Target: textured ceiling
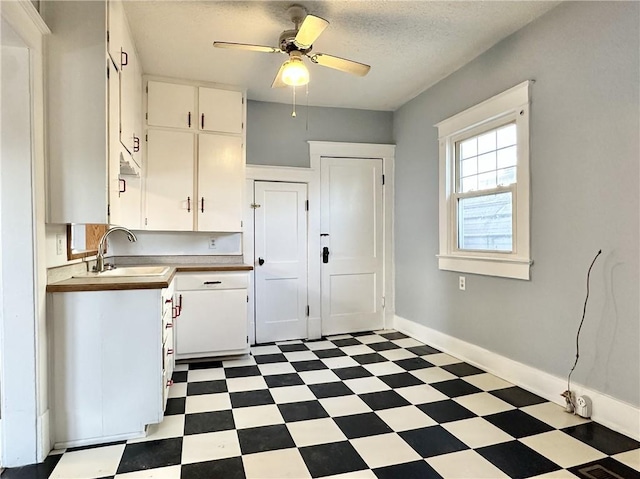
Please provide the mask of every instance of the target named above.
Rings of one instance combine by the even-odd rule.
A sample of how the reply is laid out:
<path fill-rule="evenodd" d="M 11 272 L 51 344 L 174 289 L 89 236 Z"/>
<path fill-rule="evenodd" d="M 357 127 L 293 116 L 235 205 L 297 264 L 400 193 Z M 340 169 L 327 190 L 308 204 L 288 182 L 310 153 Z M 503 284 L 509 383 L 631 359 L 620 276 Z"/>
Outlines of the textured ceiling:
<path fill-rule="evenodd" d="M 328 20 L 330 25 L 313 46 L 313 50 L 370 64 L 372 68 L 367 77 L 357 77 L 308 62 L 311 77 L 308 100 L 310 105 L 382 110 L 394 110 L 509 35 L 557 5 L 558 1 L 459 1 L 327 0 L 296 2 L 305 6 L 309 12 Z M 125 7 L 144 72 L 149 74 L 235 85 L 247 88 L 249 99 L 285 103 L 291 102 L 291 88 L 271 89 L 270 85 L 285 55 L 219 49 L 212 46 L 213 40 L 277 46 L 279 33 L 294 26 L 285 13 L 292 1 L 253 1 L 125 0 Z M 305 102 L 303 88 L 299 100 Z"/>

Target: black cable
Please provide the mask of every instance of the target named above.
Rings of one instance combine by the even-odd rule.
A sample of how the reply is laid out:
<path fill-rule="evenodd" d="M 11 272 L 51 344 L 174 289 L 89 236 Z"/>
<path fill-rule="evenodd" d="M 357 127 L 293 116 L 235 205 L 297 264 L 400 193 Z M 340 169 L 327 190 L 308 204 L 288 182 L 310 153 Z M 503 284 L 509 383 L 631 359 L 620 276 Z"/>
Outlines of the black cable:
<path fill-rule="evenodd" d="M 583 310 L 582 318 L 580 322 L 576 337 L 576 355 L 574 364 L 569 373 L 568 377 L 567 392 L 570 392 L 570 381 L 571 375 L 577 365 L 579 358 L 579 335 L 585 319 L 587 305 L 589 297 L 589 291 L 590 277 L 591 271 L 597 259 L 602 252 L 602 250 L 599 250 L 592 262 L 588 270 L 587 277 L 587 290 Z"/>

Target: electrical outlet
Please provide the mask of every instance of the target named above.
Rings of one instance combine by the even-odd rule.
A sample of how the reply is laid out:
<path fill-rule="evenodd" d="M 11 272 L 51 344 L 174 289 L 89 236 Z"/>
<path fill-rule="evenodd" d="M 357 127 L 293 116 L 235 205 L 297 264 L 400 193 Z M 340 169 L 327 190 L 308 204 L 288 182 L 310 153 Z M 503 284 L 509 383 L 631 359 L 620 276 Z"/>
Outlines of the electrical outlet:
<path fill-rule="evenodd" d="M 58 255 L 62 255 L 64 251 L 64 243 L 65 235 L 61 234 L 57 234 L 56 237 L 56 254 Z"/>
<path fill-rule="evenodd" d="M 216 241 L 216 237 L 210 237 L 209 240 L 209 249 L 217 249 Z"/>
<path fill-rule="evenodd" d="M 459 289 L 463 291 L 466 289 L 466 280 L 465 276 L 459 276 Z"/>

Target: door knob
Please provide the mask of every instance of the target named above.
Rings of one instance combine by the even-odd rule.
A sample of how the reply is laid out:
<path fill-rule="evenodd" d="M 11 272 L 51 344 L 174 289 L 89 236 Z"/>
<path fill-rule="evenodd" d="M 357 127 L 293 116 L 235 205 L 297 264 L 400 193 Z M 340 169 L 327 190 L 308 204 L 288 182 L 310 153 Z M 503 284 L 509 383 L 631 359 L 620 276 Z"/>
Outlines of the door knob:
<path fill-rule="evenodd" d="M 325 263 L 325 264 L 329 262 L 329 248 L 325 246 L 326 247 L 323 247 L 322 255 L 323 257 L 323 263 Z"/>
<path fill-rule="evenodd" d="M 265 261 L 264 259 L 260 257 L 259 259 L 258 257 L 258 262 L 261 267 L 263 265 Z"/>

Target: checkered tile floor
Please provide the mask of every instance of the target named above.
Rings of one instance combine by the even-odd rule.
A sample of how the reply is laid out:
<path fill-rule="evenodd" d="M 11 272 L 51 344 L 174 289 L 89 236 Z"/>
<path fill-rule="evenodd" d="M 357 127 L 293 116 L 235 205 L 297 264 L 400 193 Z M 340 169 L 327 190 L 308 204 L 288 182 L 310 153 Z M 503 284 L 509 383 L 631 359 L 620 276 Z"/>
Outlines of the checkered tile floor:
<path fill-rule="evenodd" d="M 147 438 L 93 448 L 76 448 L 53 453 L 43 464 L 5 471 L 2 479 L 31 478 L 70 479 L 120 478 L 200 479 L 271 478 L 459 478 L 640 478 L 640 443 L 597 424 L 564 412 L 563 408 L 397 332 L 348 334 L 312 342 L 291 342 L 252 348 L 252 356 L 230 361 L 180 365 L 175 373 L 164 422 L 151 428 Z M 602 467 L 616 475 L 603 475 Z"/>

